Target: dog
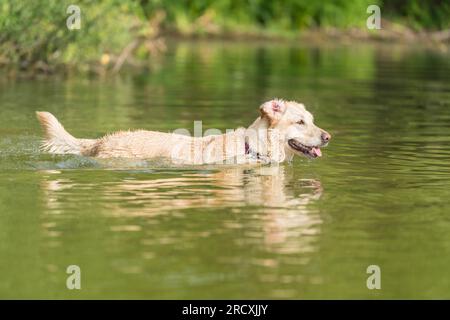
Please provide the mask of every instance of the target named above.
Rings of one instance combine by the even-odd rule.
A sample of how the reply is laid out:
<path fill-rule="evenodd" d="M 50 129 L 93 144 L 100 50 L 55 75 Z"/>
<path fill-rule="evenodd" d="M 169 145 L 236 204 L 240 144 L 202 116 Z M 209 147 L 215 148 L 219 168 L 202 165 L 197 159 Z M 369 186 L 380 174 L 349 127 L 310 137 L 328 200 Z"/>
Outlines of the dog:
<path fill-rule="evenodd" d="M 320 148 L 328 145 L 331 135 L 326 131 L 316 126 L 312 114 L 308 112 L 303 104 L 279 99 L 275 99 L 263 103 L 260 107 L 260 116 L 247 128 L 239 128 L 223 134 L 193 137 L 177 133 L 167 133 L 143 130 L 127 131 L 120 131 L 95 139 L 78 139 L 69 134 L 54 116 L 48 112 L 36 112 L 38 119 L 42 126 L 45 133 L 45 139 L 41 145 L 41 149 L 52 154 L 71 154 L 99 158 L 128 158 L 143 159 L 166 158 L 175 163 L 190 164 L 206 164 L 255 162 L 270 163 L 280 163 L 284 161 L 291 161 L 295 155 L 302 155 L 311 158 L 321 157 L 322 153 Z"/>

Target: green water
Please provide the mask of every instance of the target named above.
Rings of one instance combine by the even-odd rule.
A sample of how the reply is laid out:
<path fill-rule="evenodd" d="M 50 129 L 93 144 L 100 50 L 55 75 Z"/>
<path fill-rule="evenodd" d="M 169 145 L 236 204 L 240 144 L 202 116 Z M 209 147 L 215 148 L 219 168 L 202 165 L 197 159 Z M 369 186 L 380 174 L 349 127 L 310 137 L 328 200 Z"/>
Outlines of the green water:
<path fill-rule="evenodd" d="M 168 52 L 152 59 L 141 71 L 114 78 L 62 77 L 28 80 L 0 80 L 0 298 L 388 298 L 450 298 L 450 54 L 409 47 L 363 45 L 310 47 L 284 44 L 206 43 L 169 43 Z M 248 125 L 256 118 L 259 104 L 273 96 L 304 102 L 314 114 L 318 125 L 331 133 L 333 138 L 323 157 L 314 161 L 298 158 L 292 163 L 274 167 L 175 167 L 161 161 L 105 162 L 74 156 L 50 156 L 39 152 L 40 129 L 34 115 L 34 110 L 46 110 L 54 113 L 76 137 L 95 137 L 118 129 L 139 128 L 166 131 L 182 128 L 192 129 L 194 120 L 203 120 L 203 129 L 216 128 L 223 130 Z M 81 290 L 67 290 L 66 285 L 66 267 L 77 264 L 81 269 Z M 366 267 L 377 264 L 381 269 L 381 290 L 368 290 Z"/>

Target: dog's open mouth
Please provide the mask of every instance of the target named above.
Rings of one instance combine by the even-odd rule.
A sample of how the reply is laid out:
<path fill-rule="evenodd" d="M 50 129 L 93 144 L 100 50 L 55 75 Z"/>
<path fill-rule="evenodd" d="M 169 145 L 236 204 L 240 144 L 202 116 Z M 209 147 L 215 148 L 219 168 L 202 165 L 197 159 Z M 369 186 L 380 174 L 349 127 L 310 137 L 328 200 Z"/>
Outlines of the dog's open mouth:
<path fill-rule="evenodd" d="M 318 147 L 313 147 L 304 145 L 294 139 L 289 139 L 288 142 L 289 146 L 295 150 L 301 152 L 307 156 L 313 158 L 321 157 L 322 156 L 321 149 Z"/>

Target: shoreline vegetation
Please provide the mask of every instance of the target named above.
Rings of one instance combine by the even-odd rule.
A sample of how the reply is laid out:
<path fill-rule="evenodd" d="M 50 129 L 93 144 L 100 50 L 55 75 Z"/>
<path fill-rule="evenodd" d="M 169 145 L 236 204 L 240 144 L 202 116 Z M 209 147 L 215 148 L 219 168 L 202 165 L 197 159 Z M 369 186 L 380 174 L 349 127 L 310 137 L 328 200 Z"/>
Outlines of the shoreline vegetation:
<path fill-rule="evenodd" d="M 246 1 L 226 0 L 195 0 L 185 3 L 170 0 L 162 2 L 157 0 L 124 1 L 110 0 L 99 2 L 84 0 L 79 1 L 81 25 L 79 30 L 69 30 L 66 23 L 70 13 L 66 11 L 70 3 L 64 0 L 47 0 L 44 4 L 40 1 L 26 3 L 16 3 L 12 0 L 5 0 L 0 6 L 0 69 L 6 70 L 11 77 L 20 74 L 30 75 L 59 73 L 71 70 L 96 74 L 118 74 L 124 66 L 139 67 L 155 55 L 164 53 L 167 39 L 217 39 L 231 41 L 254 41 L 258 40 L 292 42 L 302 41 L 311 44 L 318 44 L 327 42 L 348 43 L 355 41 L 414 44 L 446 52 L 450 51 L 450 3 L 438 0 L 429 1 L 407 0 L 397 3 L 379 0 L 332 1 L 328 0 L 316 3 L 304 0 L 265 1 L 261 0 Z M 377 4 L 381 9 L 381 29 L 369 30 L 365 24 L 371 13 L 367 13 L 367 6 Z"/>

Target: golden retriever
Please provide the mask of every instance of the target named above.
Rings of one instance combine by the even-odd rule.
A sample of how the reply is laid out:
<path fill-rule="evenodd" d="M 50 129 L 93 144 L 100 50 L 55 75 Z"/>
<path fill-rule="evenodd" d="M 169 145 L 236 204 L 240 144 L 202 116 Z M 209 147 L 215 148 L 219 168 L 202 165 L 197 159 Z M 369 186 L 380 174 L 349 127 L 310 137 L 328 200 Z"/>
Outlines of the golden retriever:
<path fill-rule="evenodd" d="M 326 146 L 331 138 L 330 134 L 315 125 L 312 114 L 305 109 L 304 105 L 293 101 L 285 101 L 278 98 L 264 103 L 260 107 L 260 116 L 247 128 L 239 128 L 235 130 L 227 130 L 226 134 L 211 135 L 200 137 L 193 137 L 175 132 L 169 133 L 142 130 L 130 131 L 121 131 L 95 139 L 78 139 L 69 134 L 53 115 L 47 112 L 35 112 L 45 132 L 45 139 L 42 145 L 42 150 L 55 154 L 73 154 L 101 158 L 139 158 L 143 159 L 162 158 L 167 158 L 176 163 L 192 164 L 242 163 L 249 162 L 278 163 L 292 160 L 294 155 L 303 155 L 313 159 L 322 156 L 320 147 Z"/>

